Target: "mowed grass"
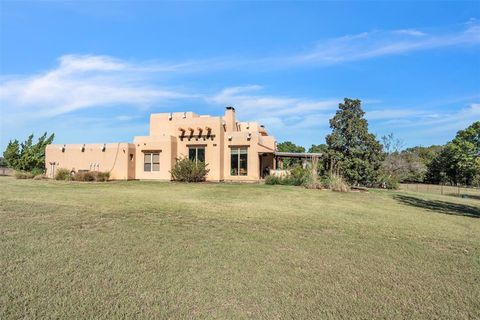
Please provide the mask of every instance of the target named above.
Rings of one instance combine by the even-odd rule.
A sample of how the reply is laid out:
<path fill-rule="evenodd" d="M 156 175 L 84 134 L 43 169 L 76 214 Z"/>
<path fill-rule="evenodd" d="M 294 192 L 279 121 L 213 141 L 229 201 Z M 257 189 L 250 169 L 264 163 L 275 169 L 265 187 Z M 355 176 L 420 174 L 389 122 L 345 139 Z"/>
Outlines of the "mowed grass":
<path fill-rule="evenodd" d="M 137 318 L 310 319 L 314 318 L 473 319 L 480 316 L 480 200 L 438 195 L 383 191 L 364 193 L 338 193 L 293 187 L 240 184 L 181 184 L 152 182 L 68 183 L 0 178 L 0 318 Z"/>

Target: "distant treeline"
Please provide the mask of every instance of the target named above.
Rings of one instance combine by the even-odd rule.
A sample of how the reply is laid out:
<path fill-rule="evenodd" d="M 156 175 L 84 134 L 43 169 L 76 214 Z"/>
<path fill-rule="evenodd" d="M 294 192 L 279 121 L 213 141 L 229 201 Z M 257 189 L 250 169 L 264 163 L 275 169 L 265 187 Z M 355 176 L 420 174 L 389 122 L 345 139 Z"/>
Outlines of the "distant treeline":
<path fill-rule="evenodd" d="M 333 132 L 327 136 L 325 144 L 312 145 L 307 152 L 324 153 L 323 161 L 320 161 L 318 171 L 320 175 L 328 175 L 333 172 L 342 176 L 353 185 L 394 187 L 403 182 L 458 185 L 480 186 L 480 121 L 476 121 L 467 128 L 458 132 L 452 140 L 444 145 L 434 145 L 427 147 L 420 146 L 404 149 L 404 143 L 392 134 L 381 137 L 381 144 L 372 133 L 368 133 L 368 123 L 364 116 L 359 100 L 346 99 L 340 105 L 336 115 L 329 121 Z M 305 148 L 290 141 L 285 141 L 277 145 L 278 151 L 291 152 L 306 152 Z M 293 167 L 299 164 L 298 160 L 291 159 L 283 163 L 288 167 Z"/>

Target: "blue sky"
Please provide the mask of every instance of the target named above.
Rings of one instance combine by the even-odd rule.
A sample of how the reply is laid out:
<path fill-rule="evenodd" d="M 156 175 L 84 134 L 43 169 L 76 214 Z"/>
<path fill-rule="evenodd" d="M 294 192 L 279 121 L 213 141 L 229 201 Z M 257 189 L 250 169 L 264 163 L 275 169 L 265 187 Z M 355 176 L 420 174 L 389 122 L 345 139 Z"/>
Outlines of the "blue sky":
<path fill-rule="evenodd" d="M 19 2 L 1 1 L 0 6 L 0 150 L 4 148 L 11 138 L 25 139 L 29 133 L 55 132 L 57 143 L 132 141 L 134 135 L 147 135 L 149 114 L 155 112 L 192 111 L 202 114 L 222 115 L 226 105 L 234 105 L 241 121 L 258 120 L 280 141 L 290 140 L 305 146 L 321 143 L 330 131 L 328 121 L 344 97 L 361 99 L 372 132 L 379 137 L 392 132 L 408 146 L 442 144 L 451 139 L 457 131 L 480 119 L 480 2 L 231 2 L 175 2 L 167 3 L 145 2 Z"/>

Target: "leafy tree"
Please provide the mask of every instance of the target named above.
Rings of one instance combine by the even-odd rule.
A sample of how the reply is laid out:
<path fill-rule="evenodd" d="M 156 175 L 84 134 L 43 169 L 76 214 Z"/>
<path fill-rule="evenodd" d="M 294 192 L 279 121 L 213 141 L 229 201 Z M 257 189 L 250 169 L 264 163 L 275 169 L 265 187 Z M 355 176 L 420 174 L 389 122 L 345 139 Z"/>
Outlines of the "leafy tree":
<path fill-rule="evenodd" d="M 0 157 L 0 167 L 4 167 L 7 166 L 5 159 L 2 157 Z"/>
<path fill-rule="evenodd" d="M 54 138 L 54 133 L 47 137 L 46 131 L 38 140 L 34 145 L 33 140 L 34 134 L 29 136 L 27 140 L 21 143 L 17 140 L 10 141 L 3 155 L 8 166 L 16 170 L 23 171 L 43 171 L 45 166 L 45 149 L 47 145 L 52 143 Z"/>
<path fill-rule="evenodd" d="M 382 142 L 386 156 L 382 164 L 383 170 L 387 177 L 392 178 L 400 182 L 424 182 L 427 166 L 432 160 L 435 154 L 435 150 L 439 150 L 439 146 L 409 148 L 403 151 L 402 149 L 404 145 L 403 141 L 397 138 L 392 133 L 382 137 Z"/>
<path fill-rule="evenodd" d="M 448 143 L 438 155 L 431 163 L 428 168 L 428 177 L 431 182 L 448 182 L 452 184 L 463 184 L 470 185 L 479 180 L 480 174 L 480 159 L 477 154 L 480 150 L 480 121 L 476 121 L 466 129 L 458 131 L 454 139 Z"/>
<path fill-rule="evenodd" d="M 310 153 L 326 153 L 328 150 L 328 146 L 326 144 L 322 144 L 316 145 L 312 144 L 308 151 Z"/>
<path fill-rule="evenodd" d="M 405 152 L 411 154 L 415 154 L 422 161 L 423 165 L 424 163 L 427 167 L 431 161 L 443 150 L 444 146 L 438 145 L 434 145 L 426 147 L 418 146 L 414 147 L 405 149 L 404 153 Z"/>
<path fill-rule="evenodd" d="M 285 142 L 278 143 L 277 145 L 277 149 L 280 153 L 281 152 L 305 153 L 305 148 L 301 146 L 297 145 L 290 141 L 283 141 Z M 283 163 L 286 168 L 290 168 L 292 167 L 300 164 L 300 160 L 298 159 L 288 158 L 283 160 Z"/>
<path fill-rule="evenodd" d="M 329 164 L 328 164 L 330 171 L 339 173 L 350 183 L 357 185 L 371 185 L 375 184 L 384 156 L 382 149 L 382 145 L 378 142 L 375 136 L 368 131 L 368 123 L 364 116 L 364 112 L 361 107 L 361 101 L 357 99 L 354 100 L 345 98 L 343 103 L 340 103 L 335 116 L 330 120 L 331 134 L 327 135 L 326 139 L 328 147 Z"/>
<path fill-rule="evenodd" d="M 283 141 L 285 142 L 278 143 L 277 146 L 277 150 L 281 152 L 291 152 L 300 153 L 305 152 L 305 148 L 301 146 L 297 145 L 290 141 Z"/>
<path fill-rule="evenodd" d="M 9 142 L 3 154 L 3 156 L 8 167 L 13 168 L 17 168 L 19 164 L 20 158 L 20 146 L 19 141 L 15 139 L 15 140 Z"/>

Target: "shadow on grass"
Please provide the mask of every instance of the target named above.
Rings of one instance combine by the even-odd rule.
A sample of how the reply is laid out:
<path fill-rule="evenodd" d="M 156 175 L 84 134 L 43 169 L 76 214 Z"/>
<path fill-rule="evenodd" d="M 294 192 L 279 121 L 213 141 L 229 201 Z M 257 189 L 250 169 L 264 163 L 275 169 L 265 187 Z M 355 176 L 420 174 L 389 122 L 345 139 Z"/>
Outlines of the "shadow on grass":
<path fill-rule="evenodd" d="M 435 200 L 427 200 L 411 196 L 401 195 L 395 195 L 394 198 L 398 201 L 404 204 L 413 206 L 434 211 L 438 213 L 472 217 L 476 218 L 480 218 L 480 207 L 463 204 L 454 203 L 445 201 Z"/>
<path fill-rule="evenodd" d="M 472 199 L 476 200 L 480 200 L 480 195 L 474 195 L 469 194 L 461 196 L 460 195 L 461 198 Z"/>

